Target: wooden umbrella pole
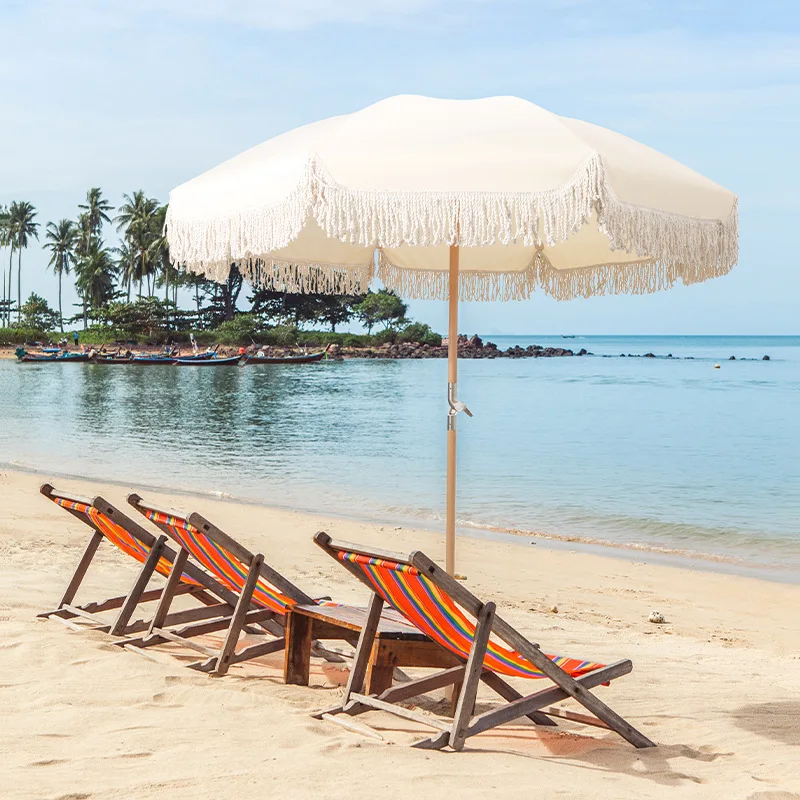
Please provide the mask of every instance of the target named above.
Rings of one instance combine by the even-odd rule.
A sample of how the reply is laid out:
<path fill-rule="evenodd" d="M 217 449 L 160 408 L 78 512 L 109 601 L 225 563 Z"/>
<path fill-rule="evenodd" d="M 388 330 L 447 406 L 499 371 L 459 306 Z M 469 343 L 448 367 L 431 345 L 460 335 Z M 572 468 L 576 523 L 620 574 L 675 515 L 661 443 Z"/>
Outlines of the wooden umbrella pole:
<path fill-rule="evenodd" d="M 448 401 L 450 408 L 448 413 L 447 432 L 446 539 L 446 572 L 452 576 L 455 572 L 456 485 L 456 442 L 457 438 L 456 425 L 457 410 L 453 407 L 457 399 L 458 335 L 459 267 L 459 245 L 451 245 L 450 249 L 449 272 L 449 312 L 448 335 Z"/>

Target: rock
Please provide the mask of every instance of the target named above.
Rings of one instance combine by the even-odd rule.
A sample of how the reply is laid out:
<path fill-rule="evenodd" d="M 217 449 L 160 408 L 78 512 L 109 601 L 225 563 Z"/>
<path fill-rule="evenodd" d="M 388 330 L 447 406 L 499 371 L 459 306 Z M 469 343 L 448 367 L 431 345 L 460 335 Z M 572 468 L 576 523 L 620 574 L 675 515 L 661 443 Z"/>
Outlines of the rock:
<path fill-rule="evenodd" d="M 649 613 L 648 620 L 649 622 L 655 624 L 662 624 L 665 622 L 665 618 L 663 614 L 658 611 L 654 610 Z"/>
<path fill-rule="evenodd" d="M 764 361 L 770 361 L 770 356 L 768 355 L 764 355 L 762 359 Z"/>
<path fill-rule="evenodd" d="M 467 341 L 466 346 L 472 349 L 480 349 L 483 347 L 483 343 L 479 336 L 475 334 Z"/>
<path fill-rule="evenodd" d="M 649 358 L 654 358 L 656 357 L 654 353 L 649 352 L 645 354 L 644 357 Z"/>
<path fill-rule="evenodd" d="M 736 359 L 736 357 L 732 355 L 728 360 L 731 361 L 735 361 Z"/>
<path fill-rule="evenodd" d="M 583 348 L 576 354 L 579 356 L 587 355 L 587 351 L 588 352 L 585 348 Z"/>
<path fill-rule="evenodd" d="M 549 613 L 558 614 L 559 610 L 557 606 L 555 605 L 554 605 L 548 608 Z"/>

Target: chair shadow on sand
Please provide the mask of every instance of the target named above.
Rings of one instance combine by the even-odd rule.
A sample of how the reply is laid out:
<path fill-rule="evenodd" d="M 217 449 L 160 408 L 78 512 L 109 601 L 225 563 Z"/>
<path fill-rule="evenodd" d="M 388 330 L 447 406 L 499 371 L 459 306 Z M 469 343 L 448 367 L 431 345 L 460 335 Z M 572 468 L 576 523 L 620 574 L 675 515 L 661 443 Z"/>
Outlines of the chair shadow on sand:
<path fill-rule="evenodd" d="M 493 755 L 499 753 L 532 760 L 562 761 L 566 765 L 611 774 L 627 775 L 667 786 L 681 786 L 688 782 L 699 784 L 706 783 L 703 778 L 680 769 L 674 762 L 680 759 L 706 763 L 733 755 L 732 753 L 718 752 L 709 747 L 695 748 L 687 745 L 658 743 L 657 748 L 635 749 L 623 742 L 583 735 L 578 727 L 562 720 L 558 729 L 541 728 L 526 720 L 519 721 L 488 731 L 468 740 L 462 753 Z M 435 698 L 429 695 L 415 699 L 415 707 L 446 716 L 449 702 L 441 696 Z M 384 719 L 373 726 L 382 733 L 390 736 L 398 731 L 396 719 Z M 476 705 L 476 712 L 489 710 L 493 705 L 479 701 Z M 445 756 L 460 757 L 457 753 L 441 751 Z M 406 736 L 412 732 L 408 729 L 404 729 Z M 427 732 L 421 729 L 416 733 L 423 734 Z"/>
<path fill-rule="evenodd" d="M 734 711 L 732 715 L 736 725 L 740 728 L 754 734 L 791 746 L 800 746 L 800 701 L 793 700 L 744 705 Z"/>

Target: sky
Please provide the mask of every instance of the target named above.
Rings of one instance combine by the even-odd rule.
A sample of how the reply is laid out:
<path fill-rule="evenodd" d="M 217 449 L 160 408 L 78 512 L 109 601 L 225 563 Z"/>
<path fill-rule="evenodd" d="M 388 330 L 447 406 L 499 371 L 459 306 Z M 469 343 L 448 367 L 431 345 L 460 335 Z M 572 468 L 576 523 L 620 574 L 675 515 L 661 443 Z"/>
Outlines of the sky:
<path fill-rule="evenodd" d="M 457 98 L 514 94 L 565 116 L 580 118 L 621 132 L 668 154 L 740 195 L 740 263 L 727 277 L 647 296 L 600 297 L 561 303 L 541 295 L 520 303 L 462 303 L 460 330 L 469 333 L 696 334 L 800 334 L 800 267 L 794 235 L 800 213 L 800 3 L 789 0 L 431 0 L 0 0 L 0 203 L 26 199 L 38 207 L 40 223 L 75 216 L 88 187 L 99 186 L 113 203 L 139 188 L 165 202 L 171 188 L 247 148 L 303 123 L 359 109 L 389 95 L 408 93 Z M 36 245 L 23 254 L 23 296 L 34 290 L 56 303 L 58 283 L 46 269 L 48 254 Z M 411 301 L 411 315 L 445 331 L 446 303 Z M 65 307 L 77 299 L 71 288 L 65 291 Z M 114 245 L 113 226 L 105 234 Z"/>

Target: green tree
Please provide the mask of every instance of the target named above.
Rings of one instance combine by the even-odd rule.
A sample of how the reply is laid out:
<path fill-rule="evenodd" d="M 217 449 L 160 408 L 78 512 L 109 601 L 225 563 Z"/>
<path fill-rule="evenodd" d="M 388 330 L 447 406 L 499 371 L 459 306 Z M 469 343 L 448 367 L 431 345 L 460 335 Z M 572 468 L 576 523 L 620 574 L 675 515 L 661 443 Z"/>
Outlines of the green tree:
<path fill-rule="evenodd" d="M 125 242 L 134 256 L 134 278 L 139 284 L 139 293 L 141 297 L 143 283 L 146 278 L 148 286 L 148 296 L 151 295 L 150 281 L 152 273 L 153 263 L 151 252 L 156 222 L 155 216 L 158 208 L 158 202 L 152 198 L 147 198 L 143 190 L 137 190 L 132 195 L 123 195 L 124 201 L 115 220 L 118 232 L 122 233 Z"/>
<path fill-rule="evenodd" d="M 10 282 L 11 268 L 13 261 L 13 248 L 11 232 L 10 215 L 8 209 L 4 206 L 0 206 L 0 249 L 8 247 L 10 251 L 9 272 L 8 285 L 7 283 L 5 270 L 1 268 L 3 283 L 2 295 L 0 307 L 0 322 L 4 325 L 9 324 L 10 312 Z"/>
<path fill-rule="evenodd" d="M 11 220 L 11 233 L 18 256 L 17 307 L 18 324 L 21 320 L 21 259 L 22 251 L 27 248 L 32 238 L 38 239 L 38 223 L 34 222 L 37 213 L 33 205 L 26 201 L 12 203 L 9 212 Z"/>
<path fill-rule="evenodd" d="M 359 318 L 370 333 L 376 324 L 382 323 L 385 329 L 399 326 L 406 320 L 407 306 L 393 291 L 382 289 L 377 292 L 370 291 L 354 308 L 355 315 Z"/>
<path fill-rule="evenodd" d="M 84 325 L 86 326 L 88 311 L 87 304 L 94 308 L 101 308 L 112 299 L 114 292 L 114 279 L 116 272 L 116 265 L 109 251 L 100 241 L 92 240 L 89 250 L 86 256 L 78 260 L 75 266 L 75 271 L 77 278 L 76 284 L 85 300 L 84 311 Z"/>
<path fill-rule="evenodd" d="M 89 235 L 97 239 L 101 239 L 102 229 L 103 222 L 111 222 L 107 212 L 114 210 L 112 204 L 102 196 L 102 190 L 98 187 L 93 187 L 87 191 L 85 203 L 78 206 L 84 212 Z"/>
<path fill-rule="evenodd" d="M 53 329 L 61 318 L 61 315 L 50 308 L 46 300 L 42 297 L 32 292 L 30 296 L 21 307 L 21 312 L 22 322 L 25 327 L 35 329 L 41 331 L 49 331 Z"/>
<path fill-rule="evenodd" d="M 136 253 L 132 250 L 127 242 L 123 241 L 113 251 L 117 257 L 117 272 L 119 276 L 121 286 L 125 286 L 127 294 L 127 302 L 131 303 L 131 296 L 132 286 L 136 273 Z"/>
<path fill-rule="evenodd" d="M 46 239 L 45 248 L 51 251 L 49 265 L 58 277 L 58 309 L 60 329 L 63 333 L 62 298 L 62 276 L 69 273 L 74 262 L 77 233 L 74 223 L 67 219 L 62 219 L 58 223 L 48 222 L 46 229 Z"/>
<path fill-rule="evenodd" d="M 171 264 L 167 237 L 165 229 L 166 216 L 168 205 L 162 205 L 157 208 L 152 218 L 152 240 L 149 247 L 149 257 L 157 273 L 156 284 L 165 287 L 165 300 L 169 300 L 170 280 L 177 289 L 177 272 Z"/>

